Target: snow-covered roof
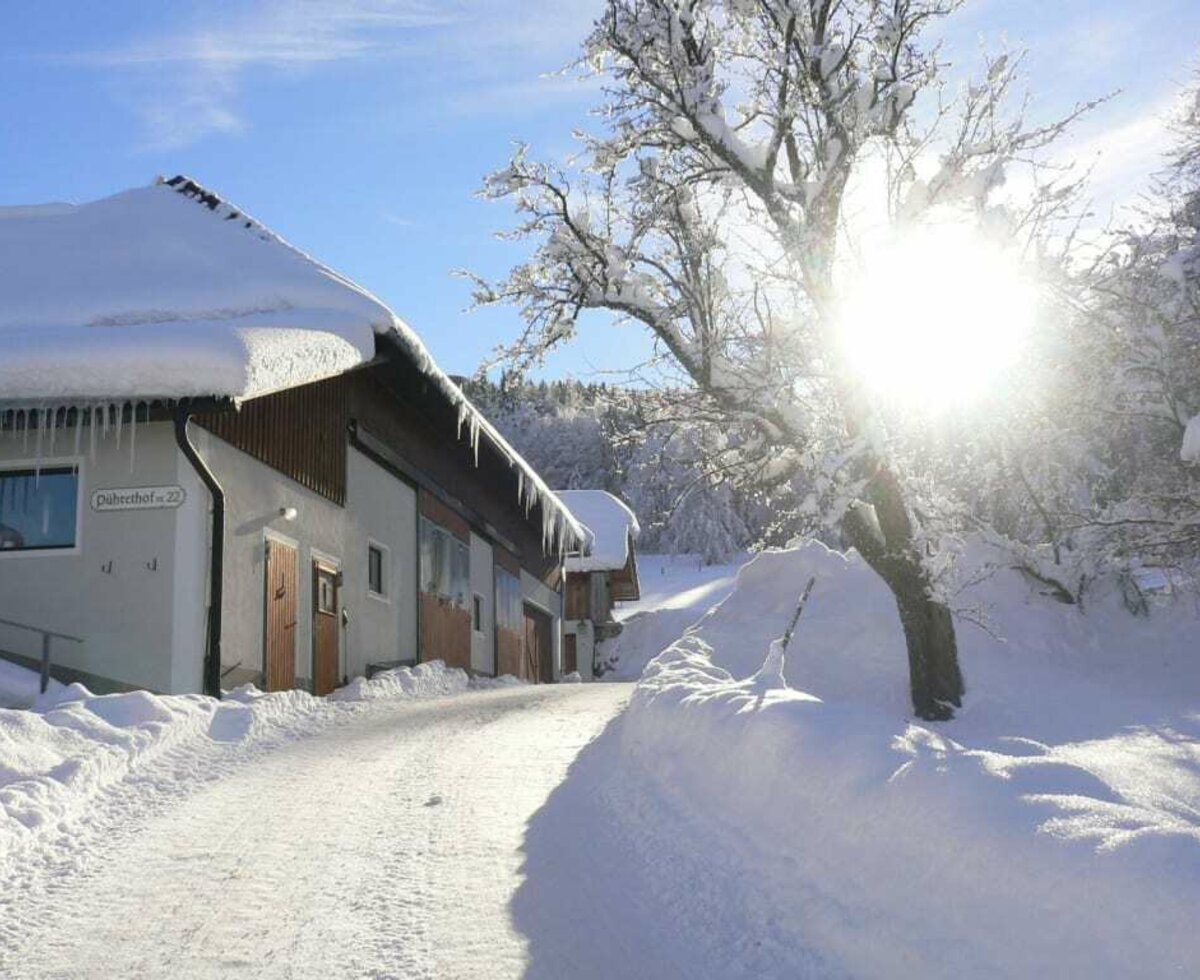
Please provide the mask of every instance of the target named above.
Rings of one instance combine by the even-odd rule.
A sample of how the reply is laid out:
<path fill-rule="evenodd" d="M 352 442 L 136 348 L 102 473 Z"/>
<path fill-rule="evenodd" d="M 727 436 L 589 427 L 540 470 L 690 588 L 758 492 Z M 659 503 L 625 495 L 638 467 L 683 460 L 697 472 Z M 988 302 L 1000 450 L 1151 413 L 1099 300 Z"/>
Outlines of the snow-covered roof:
<path fill-rule="evenodd" d="M 636 516 L 628 506 L 615 496 L 600 490 L 563 490 L 556 493 L 591 535 L 586 555 L 567 557 L 565 569 L 569 572 L 584 572 L 622 569 L 629 559 L 629 539 L 638 537 L 640 529 Z"/>
<path fill-rule="evenodd" d="M 252 217 L 187 177 L 176 177 L 89 203 L 0 207 L 0 410 L 32 408 L 51 413 L 60 408 L 220 396 L 239 401 L 328 378 L 360 366 L 376 356 L 376 335 L 391 336 L 457 408 L 460 431 L 466 425 L 475 448 L 482 432 L 518 472 L 519 496 L 526 511 L 543 502 L 545 539 L 576 548 L 586 533 L 535 472 L 433 361 L 418 336 L 377 297 L 281 239 Z"/>
<path fill-rule="evenodd" d="M 0 336 L 6 356 L 0 360 L 0 398 L 3 402 L 203 396 L 253 397 L 338 374 L 375 356 L 374 333 L 403 329 L 395 315 L 375 297 L 283 241 L 252 218 L 186 178 L 174 178 L 81 205 L 0 208 Z"/>

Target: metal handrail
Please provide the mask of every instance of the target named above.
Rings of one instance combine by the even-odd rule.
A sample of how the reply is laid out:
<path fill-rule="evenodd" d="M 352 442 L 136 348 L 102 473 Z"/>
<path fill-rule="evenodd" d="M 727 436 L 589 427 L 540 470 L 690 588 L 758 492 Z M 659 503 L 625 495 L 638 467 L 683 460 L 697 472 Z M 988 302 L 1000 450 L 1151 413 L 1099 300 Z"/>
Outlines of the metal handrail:
<path fill-rule="evenodd" d="M 51 638 L 57 638 L 77 643 L 84 643 L 83 639 L 69 634 L 34 626 L 0 617 L 0 625 L 21 629 L 41 634 L 42 638 L 42 652 L 40 676 L 40 691 L 43 695 L 48 689 L 49 679 Z"/>

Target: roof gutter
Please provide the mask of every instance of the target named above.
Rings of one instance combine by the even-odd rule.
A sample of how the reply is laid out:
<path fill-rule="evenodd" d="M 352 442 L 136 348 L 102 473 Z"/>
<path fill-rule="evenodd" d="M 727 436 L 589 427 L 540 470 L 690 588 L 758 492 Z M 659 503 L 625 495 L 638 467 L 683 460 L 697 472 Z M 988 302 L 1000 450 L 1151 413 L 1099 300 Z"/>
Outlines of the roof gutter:
<path fill-rule="evenodd" d="M 203 692 L 207 695 L 219 699 L 221 695 L 223 576 L 225 519 L 225 496 L 223 488 L 205 461 L 200 456 L 188 435 L 188 423 L 193 415 L 201 411 L 218 411 L 231 409 L 229 401 L 213 401 L 180 403 L 175 409 L 174 428 L 177 445 L 208 490 L 211 498 L 211 524 L 209 574 L 209 598 L 205 652 L 203 664 Z"/>

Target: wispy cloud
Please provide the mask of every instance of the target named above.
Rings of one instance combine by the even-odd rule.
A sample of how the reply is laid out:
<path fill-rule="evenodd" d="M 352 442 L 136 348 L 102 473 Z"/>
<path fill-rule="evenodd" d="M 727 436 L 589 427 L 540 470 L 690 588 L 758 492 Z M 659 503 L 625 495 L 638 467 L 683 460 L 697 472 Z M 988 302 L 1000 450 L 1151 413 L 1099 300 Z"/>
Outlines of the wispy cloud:
<path fill-rule="evenodd" d="M 200 7 L 170 32 L 132 38 L 127 43 L 105 50 L 72 55 L 69 60 L 114 73 L 122 90 L 144 122 L 150 148 L 165 149 L 186 146 L 212 134 L 237 132 L 249 126 L 241 107 L 250 72 L 273 72 L 282 75 L 308 73 L 342 62 L 398 56 L 461 68 L 456 92 L 447 99 L 459 108 L 471 101 L 469 90 L 487 91 L 507 66 L 547 55 L 579 40 L 590 19 L 588 0 L 530 0 L 516 15 L 512 9 L 502 10 L 488 0 L 258 0 L 234 16 L 215 19 Z"/>

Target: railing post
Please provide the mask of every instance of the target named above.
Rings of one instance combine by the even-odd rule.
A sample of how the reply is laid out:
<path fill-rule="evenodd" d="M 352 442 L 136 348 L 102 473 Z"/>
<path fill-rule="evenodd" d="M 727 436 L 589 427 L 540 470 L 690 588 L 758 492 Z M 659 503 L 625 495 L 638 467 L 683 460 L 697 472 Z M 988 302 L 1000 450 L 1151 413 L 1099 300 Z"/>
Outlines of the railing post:
<path fill-rule="evenodd" d="M 40 691 L 43 695 L 47 692 L 50 676 L 50 658 L 51 636 L 48 632 L 43 632 L 42 637 L 42 653 L 40 683 Z"/>

